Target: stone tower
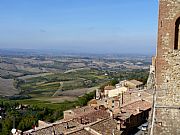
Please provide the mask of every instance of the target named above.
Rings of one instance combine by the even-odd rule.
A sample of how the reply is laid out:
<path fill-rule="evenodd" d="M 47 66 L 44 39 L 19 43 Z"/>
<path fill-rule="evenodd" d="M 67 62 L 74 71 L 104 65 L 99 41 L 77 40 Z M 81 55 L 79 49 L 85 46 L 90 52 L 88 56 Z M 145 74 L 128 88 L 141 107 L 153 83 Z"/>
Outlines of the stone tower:
<path fill-rule="evenodd" d="M 155 98 L 156 96 L 155 107 L 155 118 L 153 131 L 154 131 L 153 135 L 180 135 L 180 108 L 179 110 L 180 104 L 180 29 L 180 0 L 159 0 L 159 13 L 158 36 L 158 44 L 157 48 L 156 67 L 156 91 Z"/>

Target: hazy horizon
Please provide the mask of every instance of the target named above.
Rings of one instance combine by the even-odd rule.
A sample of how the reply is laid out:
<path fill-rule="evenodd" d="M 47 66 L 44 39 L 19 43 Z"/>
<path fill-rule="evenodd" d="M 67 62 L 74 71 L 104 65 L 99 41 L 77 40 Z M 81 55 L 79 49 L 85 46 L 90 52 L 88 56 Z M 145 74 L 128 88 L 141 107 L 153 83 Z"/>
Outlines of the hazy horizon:
<path fill-rule="evenodd" d="M 158 0 L 147 1 L 141 0 L 136 1 L 130 0 L 129 1 L 123 0 L 97 0 L 75 0 L 77 1 L 69 0 L 26 0 L 28 1 L 21 0 L 17 1 L 9 0 L 5 0 L 1 2 L 0 9 L 1 9 L 0 18 L 0 49 L 11 49 L 15 48 L 20 49 L 49 50 L 55 50 L 67 53 L 93 53 L 98 54 L 111 53 L 126 54 L 124 53 L 133 54 L 148 54 L 152 55 L 155 54 L 156 46 L 157 24 Z"/>

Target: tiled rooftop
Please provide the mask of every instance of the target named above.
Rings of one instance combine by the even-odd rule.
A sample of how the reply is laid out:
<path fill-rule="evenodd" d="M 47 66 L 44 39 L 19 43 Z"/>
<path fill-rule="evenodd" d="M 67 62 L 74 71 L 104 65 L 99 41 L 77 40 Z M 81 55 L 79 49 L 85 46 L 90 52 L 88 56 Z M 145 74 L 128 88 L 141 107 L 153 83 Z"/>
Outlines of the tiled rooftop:
<path fill-rule="evenodd" d="M 147 102 L 152 102 L 153 95 L 148 93 L 144 91 L 140 91 L 134 90 L 135 91 L 129 90 L 131 91 L 128 91 L 124 93 L 123 94 L 123 101 L 124 99 L 123 104 L 128 104 L 136 101 L 139 100 L 144 99 L 149 101 Z"/>
<path fill-rule="evenodd" d="M 144 111 L 151 109 L 152 105 L 152 104 L 144 100 L 139 100 L 134 102 L 121 107 L 121 112 L 118 114 L 117 114 L 119 118 L 123 119 L 124 120 L 128 118 L 132 115 L 134 115 L 134 116 Z"/>
<path fill-rule="evenodd" d="M 97 104 L 97 100 L 95 99 L 93 99 L 89 101 L 88 104 Z"/>
<path fill-rule="evenodd" d="M 89 108 L 89 111 L 84 111 L 88 113 L 84 114 L 84 112 L 82 116 L 82 114 L 77 117 L 74 118 L 69 120 L 65 120 L 65 119 L 55 122 L 51 124 L 49 124 L 43 127 L 39 127 L 34 130 L 35 129 L 32 129 L 28 131 L 24 132 L 24 135 L 30 135 L 28 134 L 37 135 L 52 135 L 52 133 L 59 134 L 71 132 L 73 133 L 71 134 L 75 134 L 74 132 L 72 131 L 76 131 L 77 132 L 76 134 L 80 134 L 86 133 L 87 132 L 83 130 L 81 131 L 82 126 L 87 126 L 87 125 L 98 121 L 109 117 L 110 115 L 109 113 L 104 110 L 99 109 L 95 109 L 92 111 L 91 107 L 85 106 L 85 107 L 74 109 L 76 113 L 80 111 L 78 110 L 88 110 Z"/>
<path fill-rule="evenodd" d="M 139 81 L 135 80 L 130 80 L 128 81 L 136 85 L 142 85 L 143 83 Z"/>
<path fill-rule="evenodd" d="M 104 109 L 100 109 L 88 106 L 84 106 L 86 107 L 77 108 L 70 110 L 64 111 L 66 112 L 70 111 L 71 112 L 73 117 L 69 119 L 64 119 L 47 125 L 43 127 L 38 127 L 37 129 L 33 130 L 33 129 L 23 133 L 25 134 L 23 135 L 29 135 L 30 132 L 31 134 L 32 135 L 52 135 L 52 133 L 58 134 L 62 134 L 63 133 L 66 135 L 90 135 L 94 134 L 91 132 L 96 132 L 103 135 L 110 135 L 114 133 L 114 135 L 119 135 L 121 131 L 117 130 L 117 126 L 116 121 L 111 118 L 110 117 L 110 113 L 109 113 Z M 124 104 L 122 104 L 120 108 L 121 112 L 119 112 L 117 116 L 121 119 L 124 120 L 128 118 L 132 115 L 136 115 L 151 108 L 151 103 L 141 99 L 145 99 L 142 97 L 147 97 L 151 96 L 151 95 L 145 92 L 137 91 L 139 92 L 132 91 L 130 95 L 128 92 L 124 93 Z M 111 99 L 114 100 L 119 100 L 119 97 L 115 97 Z M 97 100 L 98 105 L 100 100 Z M 105 100 L 101 100 L 102 103 Z M 87 130 L 87 126 L 89 129 L 91 130 Z M 140 92 L 140 96 L 138 95 Z"/>
<path fill-rule="evenodd" d="M 90 126 L 90 128 L 91 128 L 99 133 L 103 135 L 112 135 L 114 132 L 114 135 L 120 135 L 120 131 L 118 129 L 117 131 L 117 126 L 116 121 L 111 118 L 107 118 L 109 119 L 105 119 L 99 122 L 95 123 L 95 124 Z"/>
<path fill-rule="evenodd" d="M 152 104 L 144 100 L 139 100 L 137 101 L 132 103 L 124 106 L 121 108 L 127 112 L 132 113 L 134 115 L 136 115 L 138 111 L 136 110 L 139 109 L 139 111 L 142 111 L 150 109 L 152 105 L 150 105 Z"/>
<path fill-rule="evenodd" d="M 94 135 L 89 132 L 83 129 L 80 129 L 80 130 L 72 132 L 73 133 L 69 133 L 66 135 Z"/>
<path fill-rule="evenodd" d="M 95 111 L 94 107 L 86 106 L 82 107 L 81 107 L 70 110 L 66 110 L 69 111 L 70 111 L 74 113 L 75 117 L 87 114 L 87 113 L 91 113 L 91 112 Z"/>
<path fill-rule="evenodd" d="M 97 121 L 98 119 L 102 119 L 106 118 L 110 116 L 110 114 L 104 110 L 96 110 L 96 111 L 89 113 L 80 117 L 75 118 L 74 120 L 81 124 L 87 124 Z"/>
<path fill-rule="evenodd" d="M 33 135 L 52 135 L 53 131 L 54 132 L 57 134 L 63 133 L 64 132 L 68 132 L 73 130 L 80 126 L 81 125 L 76 122 L 77 121 L 72 120 L 68 120 L 70 121 L 63 121 L 57 122 L 47 125 L 43 127 L 37 127 L 34 131 L 34 129 L 29 130 L 23 133 L 24 135 L 28 135 L 30 133 Z"/>
<path fill-rule="evenodd" d="M 105 85 L 104 90 L 111 90 L 116 88 L 113 86 L 108 86 L 110 85 L 106 86 Z"/>

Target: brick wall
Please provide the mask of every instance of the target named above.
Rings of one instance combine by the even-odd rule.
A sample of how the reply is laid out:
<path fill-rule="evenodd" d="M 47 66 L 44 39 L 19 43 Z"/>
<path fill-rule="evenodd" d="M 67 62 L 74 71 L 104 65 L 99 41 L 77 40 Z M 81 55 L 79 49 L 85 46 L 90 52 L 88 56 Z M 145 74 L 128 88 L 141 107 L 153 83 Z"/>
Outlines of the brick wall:
<path fill-rule="evenodd" d="M 159 0 L 159 15 L 158 36 L 157 56 L 156 63 L 156 93 L 157 97 L 156 104 L 156 114 L 155 123 L 154 134 L 165 135 L 173 135 L 180 134 L 180 132 L 177 126 L 175 125 L 180 125 L 180 119 L 179 115 L 176 114 L 180 114 L 180 110 L 176 108 L 180 107 L 180 49 L 175 51 L 174 47 L 175 37 L 175 24 L 176 20 L 180 17 L 180 0 Z M 175 123 L 177 124 L 172 124 Z"/>

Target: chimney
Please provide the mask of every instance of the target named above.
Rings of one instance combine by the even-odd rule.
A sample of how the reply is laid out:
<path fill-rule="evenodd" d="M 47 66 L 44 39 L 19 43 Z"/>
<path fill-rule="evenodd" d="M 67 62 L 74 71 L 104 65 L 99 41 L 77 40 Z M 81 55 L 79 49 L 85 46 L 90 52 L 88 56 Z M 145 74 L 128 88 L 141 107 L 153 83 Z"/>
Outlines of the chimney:
<path fill-rule="evenodd" d="M 112 135 L 115 135 L 115 132 L 113 128 L 112 133 Z"/>
<path fill-rule="evenodd" d="M 121 131 L 120 130 L 120 123 L 121 125 L 120 121 L 117 121 L 117 130 Z"/>
<path fill-rule="evenodd" d="M 67 121 L 65 128 L 68 129 L 69 129 L 69 125 Z"/>
<path fill-rule="evenodd" d="M 138 113 L 140 112 L 140 108 L 139 107 L 136 109 Z"/>
<path fill-rule="evenodd" d="M 113 112 L 112 111 L 108 109 L 108 113 L 110 114 L 110 117 L 113 117 Z"/>

